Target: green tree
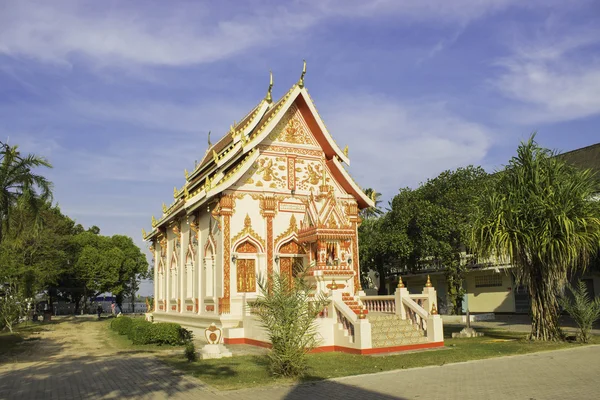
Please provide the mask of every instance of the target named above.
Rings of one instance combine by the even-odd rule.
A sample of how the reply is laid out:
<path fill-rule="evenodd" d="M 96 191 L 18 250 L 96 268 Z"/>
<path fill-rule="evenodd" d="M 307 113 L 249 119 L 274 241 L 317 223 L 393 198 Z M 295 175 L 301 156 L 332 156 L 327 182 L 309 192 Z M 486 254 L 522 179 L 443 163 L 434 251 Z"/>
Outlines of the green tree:
<path fill-rule="evenodd" d="M 39 200 L 43 203 L 51 199 L 51 184 L 46 178 L 41 175 L 34 173 L 33 169 L 41 167 L 51 168 L 51 164 L 46 159 L 32 154 L 22 157 L 18 150 L 18 146 L 9 146 L 0 142 L 0 242 L 2 241 L 8 229 L 10 229 L 11 217 L 12 212 L 17 205 L 30 208 L 35 213 L 40 203 Z"/>
<path fill-rule="evenodd" d="M 557 300 L 565 285 L 568 273 L 586 267 L 591 257 L 596 253 L 600 240 L 600 212 L 597 201 L 592 201 L 592 196 L 600 191 L 597 182 L 589 170 L 581 170 L 566 164 L 556 157 L 553 151 L 539 147 L 533 134 L 530 139 L 519 146 L 517 152 L 495 182 L 481 197 L 476 210 L 476 217 L 472 233 L 473 246 L 481 257 L 495 257 L 508 259 L 513 266 L 517 281 L 527 286 L 531 299 L 531 312 L 532 324 L 529 338 L 535 340 L 558 340 L 563 338 L 558 322 L 558 307 Z"/>
<path fill-rule="evenodd" d="M 380 207 L 381 199 L 380 201 L 381 193 L 377 192 L 371 188 L 367 188 L 364 192 L 374 203 L 374 206 L 366 208 L 360 211 L 361 218 L 365 219 L 376 218 L 384 214 Z"/>
<path fill-rule="evenodd" d="M 568 283 L 566 287 L 571 293 L 572 299 L 567 296 L 563 296 L 559 299 L 559 303 L 564 309 L 573 319 L 576 323 L 578 327 L 577 338 L 581 343 L 587 343 L 591 337 L 590 333 L 594 323 L 600 318 L 600 297 L 592 299 L 587 290 L 586 284 L 580 280 L 575 288 Z"/>

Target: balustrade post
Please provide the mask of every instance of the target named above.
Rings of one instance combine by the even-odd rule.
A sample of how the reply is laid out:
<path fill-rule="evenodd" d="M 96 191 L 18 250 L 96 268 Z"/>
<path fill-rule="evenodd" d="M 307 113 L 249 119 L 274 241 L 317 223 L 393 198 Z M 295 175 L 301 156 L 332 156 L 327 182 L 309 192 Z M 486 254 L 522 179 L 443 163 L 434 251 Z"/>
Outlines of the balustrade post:
<path fill-rule="evenodd" d="M 408 290 L 404 285 L 400 276 L 399 275 L 399 280 L 398 285 L 396 291 L 394 295 L 395 301 L 395 314 L 400 316 L 403 321 L 407 319 L 406 311 L 402 303 L 402 298 L 410 296 Z"/>
<path fill-rule="evenodd" d="M 437 303 L 437 298 L 436 291 L 431 282 L 429 275 L 427 277 L 427 281 L 422 293 L 423 295 L 427 296 L 427 298 L 426 303 L 422 305 L 423 308 L 429 312 L 432 306 L 433 305 Z"/>
<path fill-rule="evenodd" d="M 427 332 L 426 330 L 428 342 L 443 342 L 443 325 L 441 316 L 438 314 L 430 314 L 426 320 Z"/>

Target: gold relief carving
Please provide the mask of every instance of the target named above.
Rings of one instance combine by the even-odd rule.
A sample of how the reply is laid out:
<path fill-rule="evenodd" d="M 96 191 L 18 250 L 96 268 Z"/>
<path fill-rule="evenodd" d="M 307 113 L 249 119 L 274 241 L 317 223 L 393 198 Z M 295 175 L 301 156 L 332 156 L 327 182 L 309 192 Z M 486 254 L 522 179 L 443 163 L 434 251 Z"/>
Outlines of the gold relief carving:
<path fill-rule="evenodd" d="M 276 244 L 279 244 L 280 241 L 288 237 L 294 233 L 297 233 L 298 231 L 297 225 L 297 221 L 294 214 L 292 214 L 290 218 L 289 225 L 286 231 L 285 231 L 278 236 L 275 241 Z"/>
<path fill-rule="evenodd" d="M 263 185 L 264 184 L 260 181 L 259 180 L 256 184 L 257 187 L 262 187 Z"/>
<path fill-rule="evenodd" d="M 253 184 L 255 182 L 251 177 L 249 178 L 244 182 L 247 184 Z"/>
<path fill-rule="evenodd" d="M 270 183 L 269 187 L 272 188 L 277 188 L 277 184 L 273 182 L 271 183 Z"/>
<path fill-rule="evenodd" d="M 274 141 L 291 143 L 296 144 L 302 144 L 315 145 L 316 143 L 300 119 L 297 108 L 295 106 L 290 108 L 290 109 L 278 124 L 271 134 L 269 135 L 269 139 Z"/>
<path fill-rule="evenodd" d="M 295 157 L 288 157 L 287 159 L 288 189 L 293 190 L 295 190 L 296 185 L 295 168 Z"/>
<path fill-rule="evenodd" d="M 244 292 L 256 292 L 256 274 L 255 259 L 240 259 L 236 261 L 237 279 L 237 292 L 241 293 Z"/>
<path fill-rule="evenodd" d="M 360 276 L 359 265 L 358 241 L 357 232 L 357 223 L 353 221 L 352 227 L 354 234 L 352 238 L 352 250 L 353 258 L 352 262 L 354 267 L 355 274 L 354 275 L 354 290 L 357 291 L 362 290 L 359 277 Z"/>
<path fill-rule="evenodd" d="M 283 146 L 271 145 L 259 145 L 258 148 L 266 152 L 283 153 L 301 155 L 314 157 L 323 158 L 324 154 L 322 150 L 299 148 Z"/>
<path fill-rule="evenodd" d="M 219 201 L 219 205 L 221 210 L 221 214 L 226 211 L 230 211 L 234 209 L 235 204 L 234 199 L 234 197 L 229 195 L 225 195 L 221 197 Z"/>
<path fill-rule="evenodd" d="M 224 221 L 223 238 L 223 246 L 224 250 L 223 259 L 223 268 L 224 290 L 224 298 L 227 299 L 227 304 L 230 296 L 230 258 L 231 260 L 230 252 L 231 248 L 230 229 L 230 214 L 225 214 L 223 217 Z"/>
<path fill-rule="evenodd" d="M 273 162 L 271 159 L 265 160 L 266 159 L 262 159 L 258 161 L 258 166 L 256 174 L 259 175 L 263 174 L 262 175 L 263 180 L 265 181 L 269 181 L 273 180 L 274 176 L 273 169 Z"/>
<path fill-rule="evenodd" d="M 270 288 L 271 283 L 272 279 L 274 258 L 273 239 L 273 217 L 275 214 L 273 209 L 273 213 L 269 213 L 266 215 L 267 229 L 267 276 L 269 287 Z M 272 200 L 275 201 L 275 199 Z"/>
<path fill-rule="evenodd" d="M 241 253 L 257 253 L 257 247 L 247 240 L 241 244 L 237 246 L 236 251 L 236 252 Z"/>
<path fill-rule="evenodd" d="M 252 237 L 255 240 L 261 245 L 263 249 L 266 247 L 265 242 L 260 236 L 260 235 L 253 230 L 252 225 L 251 219 L 247 213 L 244 222 L 244 227 L 232 240 L 233 243 L 236 243 L 240 239 L 246 236 Z"/>
<path fill-rule="evenodd" d="M 346 145 L 343 151 L 343 153 L 347 158 L 348 156 L 349 149 L 348 145 Z"/>
<path fill-rule="evenodd" d="M 270 212 L 274 214 L 275 211 L 277 207 L 277 200 L 273 197 L 263 197 L 260 201 L 260 206 L 263 215 Z"/>

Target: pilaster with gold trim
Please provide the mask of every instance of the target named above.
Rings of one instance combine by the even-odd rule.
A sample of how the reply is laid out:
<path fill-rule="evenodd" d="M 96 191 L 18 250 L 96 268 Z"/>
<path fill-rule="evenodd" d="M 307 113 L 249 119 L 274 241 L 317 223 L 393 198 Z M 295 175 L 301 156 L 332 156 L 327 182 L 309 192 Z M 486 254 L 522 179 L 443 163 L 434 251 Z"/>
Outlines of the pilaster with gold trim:
<path fill-rule="evenodd" d="M 231 281 L 230 277 L 231 257 L 231 239 L 230 224 L 234 206 L 234 198 L 228 194 L 221 197 L 219 204 L 220 208 L 219 212 L 223 219 L 223 297 L 219 298 L 219 314 L 230 314 L 230 285 Z"/>
<path fill-rule="evenodd" d="M 352 257 L 353 269 L 355 273 L 354 278 L 354 288 L 355 292 L 362 290 L 360 282 L 360 270 L 358 242 L 358 227 L 360 223 L 360 218 L 358 214 L 358 208 L 356 203 L 350 203 L 347 207 L 346 211 L 350 221 L 352 225 L 352 229 L 354 233 L 352 240 Z"/>
<path fill-rule="evenodd" d="M 273 272 L 274 262 L 274 250 L 273 219 L 276 213 L 277 201 L 274 197 L 266 197 L 261 200 L 260 206 L 261 208 L 261 212 L 263 216 L 266 220 L 267 230 L 267 242 L 266 246 L 267 258 L 267 278 L 269 282 L 271 281 Z"/>

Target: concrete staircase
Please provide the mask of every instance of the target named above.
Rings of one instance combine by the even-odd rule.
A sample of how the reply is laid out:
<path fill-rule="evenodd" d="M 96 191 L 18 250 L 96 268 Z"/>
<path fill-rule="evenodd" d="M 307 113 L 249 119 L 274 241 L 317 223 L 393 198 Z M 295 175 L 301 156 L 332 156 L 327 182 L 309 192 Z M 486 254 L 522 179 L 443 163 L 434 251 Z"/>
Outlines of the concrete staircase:
<path fill-rule="evenodd" d="M 360 314 L 360 308 L 358 296 L 353 296 L 349 293 L 342 293 L 342 299 L 345 304 L 356 314 Z M 364 309 L 364 314 L 368 313 L 368 309 Z"/>
<path fill-rule="evenodd" d="M 415 344 L 428 343 L 427 338 L 422 330 L 413 325 L 407 320 L 403 320 L 398 316 L 394 314 L 373 313 L 369 315 L 368 319 L 371 324 L 372 346 L 376 348 L 402 346 Z"/>

